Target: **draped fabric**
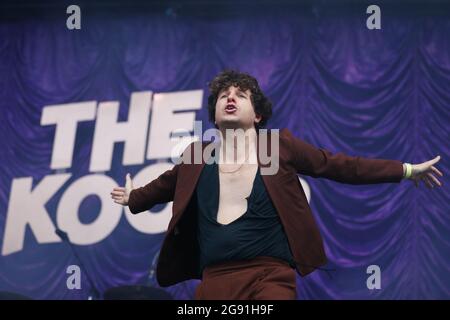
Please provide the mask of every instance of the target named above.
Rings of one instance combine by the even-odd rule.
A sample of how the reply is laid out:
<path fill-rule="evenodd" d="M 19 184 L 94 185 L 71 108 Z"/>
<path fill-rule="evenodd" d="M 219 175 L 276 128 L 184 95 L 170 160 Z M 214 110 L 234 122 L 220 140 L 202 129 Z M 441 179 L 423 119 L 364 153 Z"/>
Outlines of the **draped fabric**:
<path fill-rule="evenodd" d="M 122 11 L 118 8 L 82 6 L 82 30 L 67 30 L 65 7 L 39 8 L 36 14 L 17 14 L 11 19 L 3 7 L 0 25 L 0 190 L 0 244 L 4 241 L 13 178 L 32 177 L 34 187 L 47 175 L 56 173 L 50 167 L 55 126 L 40 126 L 43 106 L 84 101 L 120 101 L 119 120 L 127 120 L 130 93 L 139 91 L 168 92 L 198 89 L 204 90 L 203 107 L 195 116 L 211 129 L 207 111 L 207 83 L 222 69 L 231 68 L 250 73 L 257 78 L 263 90 L 273 103 L 273 116 L 267 128 L 288 128 L 298 137 L 318 147 L 355 156 L 390 159 L 419 164 L 440 155 L 442 160 L 436 165 L 444 175 L 441 188 L 427 189 L 424 184 L 417 188 L 409 180 L 396 184 L 348 185 L 320 178 L 302 177 L 311 189 L 311 207 L 324 239 L 331 272 L 316 271 L 311 275 L 297 280 L 299 299 L 448 299 L 450 295 L 450 232 L 448 178 L 450 103 L 450 9 L 439 2 L 414 6 L 381 4 L 381 30 L 370 30 L 366 27 L 367 5 L 350 3 L 341 6 L 320 2 L 295 6 L 268 4 L 254 11 L 250 5 L 213 6 L 149 7 Z M 87 278 L 82 276 L 80 290 L 67 290 L 67 265 L 80 264 L 66 242 L 39 244 L 32 231 L 27 227 L 22 251 L 0 256 L 0 291 L 16 292 L 36 299 L 86 299 L 92 290 Z M 151 275 L 165 233 L 145 234 L 132 229 L 122 214 L 120 222 L 108 237 L 96 244 L 74 247 L 87 272 L 100 292 L 121 285 L 157 283 Z M 89 161 L 95 122 L 82 122 L 78 128 L 69 182 L 89 174 Z M 125 167 L 122 163 L 122 145 L 115 146 L 112 169 L 105 174 L 122 186 L 126 172 L 134 173 L 143 166 Z M 84 224 L 92 223 L 101 207 L 97 197 L 87 197 L 79 208 L 79 218 Z M 193 279 L 165 289 L 177 299 L 192 299 L 198 281 Z M 366 269 L 372 265 L 380 266 L 381 289 L 368 289 L 367 282 L 371 275 Z M 49 218 L 56 224 L 56 208 L 66 185 L 45 203 Z"/>

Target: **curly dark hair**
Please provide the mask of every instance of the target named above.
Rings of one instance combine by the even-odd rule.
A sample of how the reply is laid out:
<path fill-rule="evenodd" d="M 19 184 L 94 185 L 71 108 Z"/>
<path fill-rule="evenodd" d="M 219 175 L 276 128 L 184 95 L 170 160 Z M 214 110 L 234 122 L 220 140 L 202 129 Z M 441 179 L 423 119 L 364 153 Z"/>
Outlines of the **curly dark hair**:
<path fill-rule="evenodd" d="M 257 124 L 255 124 L 256 129 L 263 128 L 272 115 L 272 103 L 262 92 L 256 79 L 248 74 L 239 72 L 234 70 L 224 70 L 215 77 L 209 84 L 209 88 L 210 94 L 208 98 L 208 104 L 209 120 L 215 123 L 215 114 L 216 104 L 218 96 L 221 91 L 230 87 L 231 86 L 237 86 L 240 90 L 245 91 L 249 89 L 251 93 L 251 100 L 255 113 L 261 116 L 261 121 Z"/>

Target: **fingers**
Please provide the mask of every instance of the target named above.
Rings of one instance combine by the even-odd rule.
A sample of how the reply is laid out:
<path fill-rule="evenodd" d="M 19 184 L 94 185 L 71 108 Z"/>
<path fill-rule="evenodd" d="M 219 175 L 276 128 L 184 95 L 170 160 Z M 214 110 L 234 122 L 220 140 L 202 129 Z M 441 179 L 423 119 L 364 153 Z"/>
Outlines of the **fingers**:
<path fill-rule="evenodd" d="M 132 189 L 131 175 L 128 173 L 126 176 L 126 180 L 125 187 L 114 187 L 112 191 L 110 193 L 111 197 L 115 203 L 126 206 L 128 202 L 128 195 Z"/>
<path fill-rule="evenodd" d="M 428 188 L 428 189 L 432 189 L 434 187 L 433 182 L 429 176 L 425 175 L 423 176 L 422 177 L 423 181 L 424 181 Z"/>
<path fill-rule="evenodd" d="M 416 188 L 420 186 L 419 185 L 420 180 L 422 180 L 425 185 L 426 185 L 428 189 L 430 189 L 434 188 L 435 185 L 440 187 L 442 184 L 432 173 L 428 172 L 429 173 L 424 174 L 419 177 L 412 179 L 414 182 Z"/>
<path fill-rule="evenodd" d="M 442 185 L 440 181 L 435 177 L 434 176 L 432 173 L 427 173 L 427 177 L 428 177 L 431 183 L 432 181 L 435 185 L 440 186 Z"/>
<path fill-rule="evenodd" d="M 443 175 L 436 167 L 432 166 L 431 165 L 431 170 L 435 173 L 441 176 L 442 178 Z"/>
<path fill-rule="evenodd" d="M 109 194 L 111 194 L 111 198 L 115 201 L 114 202 L 122 205 L 124 204 L 124 200 L 125 192 L 126 191 L 120 190 L 125 188 L 122 188 L 117 191 L 113 191 Z M 117 190 L 119 188 L 114 188 L 114 190 Z"/>
<path fill-rule="evenodd" d="M 114 202 L 122 204 L 124 200 L 125 193 L 121 191 L 118 191 L 114 192 L 114 191 L 109 194 L 111 194 L 111 198 L 115 201 Z M 120 202 L 117 202 L 118 201 Z"/>
<path fill-rule="evenodd" d="M 432 183 L 431 182 L 429 177 L 427 176 L 423 176 L 422 178 L 424 182 L 429 189 L 432 189 L 433 187 Z"/>

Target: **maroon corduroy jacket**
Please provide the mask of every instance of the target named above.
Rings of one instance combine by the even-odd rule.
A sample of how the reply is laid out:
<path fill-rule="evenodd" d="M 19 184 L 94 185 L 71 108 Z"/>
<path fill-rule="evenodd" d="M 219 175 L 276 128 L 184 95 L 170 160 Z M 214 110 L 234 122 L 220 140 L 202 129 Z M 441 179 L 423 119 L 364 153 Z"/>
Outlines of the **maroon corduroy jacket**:
<path fill-rule="evenodd" d="M 325 149 L 315 147 L 293 136 L 286 128 L 279 132 L 279 171 L 274 175 L 261 175 L 268 193 L 279 215 L 288 239 L 289 244 L 300 275 L 305 276 L 327 262 L 322 239 L 297 174 L 326 178 L 343 183 L 352 184 L 396 183 L 402 181 L 403 173 L 402 162 L 396 160 L 372 159 L 348 156 L 342 153 L 333 154 Z M 157 268 L 157 280 L 161 286 L 169 286 L 188 279 L 200 279 L 199 268 L 199 250 L 197 240 L 197 213 L 194 192 L 204 164 L 203 159 L 201 164 L 180 163 L 176 165 L 145 186 L 133 190 L 130 194 L 128 206 L 133 214 L 151 209 L 154 205 L 173 201 L 172 217 L 160 252 Z M 202 151 L 208 143 L 196 142 L 190 145 L 183 154 L 186 155 L 196 143 L 201 145 Z M 267 143 L 270 155 L 270 135 Z M 263 166 L 258 156 L 259 167 Z"/>

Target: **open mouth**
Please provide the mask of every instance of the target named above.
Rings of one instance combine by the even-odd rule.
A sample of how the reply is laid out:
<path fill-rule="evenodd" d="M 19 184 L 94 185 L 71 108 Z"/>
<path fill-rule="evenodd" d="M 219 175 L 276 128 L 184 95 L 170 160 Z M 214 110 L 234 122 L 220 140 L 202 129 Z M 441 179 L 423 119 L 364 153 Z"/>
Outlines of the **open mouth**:
<path fill-rule="evenodd" d="M 235 106 L 231 104 L 230 104 L 226 106 L 225 111 L 225 112 L 230 114 L 235 112 L 237 110 L 236 106 Z"/>

